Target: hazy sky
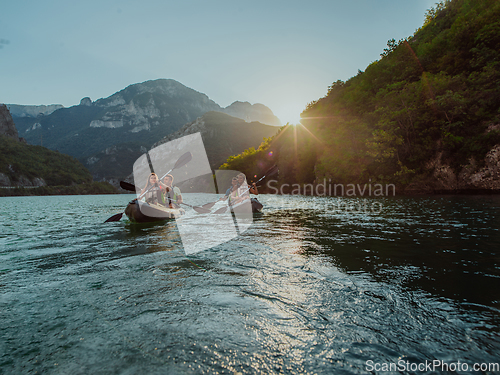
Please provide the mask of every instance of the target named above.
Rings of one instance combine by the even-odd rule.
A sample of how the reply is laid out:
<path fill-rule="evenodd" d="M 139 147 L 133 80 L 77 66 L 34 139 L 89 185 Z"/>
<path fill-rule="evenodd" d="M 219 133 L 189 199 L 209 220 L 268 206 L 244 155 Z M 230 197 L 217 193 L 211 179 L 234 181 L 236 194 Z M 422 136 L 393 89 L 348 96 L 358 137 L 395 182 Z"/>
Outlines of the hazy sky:
<path fill-rule="evenodd" d="M 306 104 L 325 95 L 330 84 L 338 79 L 346 80 L 379 58 L 389 39 L 399 39 L 412 35 L 423 23 L 426 10 L 435 4 L 436 0 L 401 0 L 259 1 L 161 0 L 121 1 L 107 0 L 69 1 L 65 0 L 37 1 L 2 1 L 0 13 L 0 40 L 9 41 L 0 45 L 0 102 L 11 104 L 62 104 L 67 107 L 78 104 L 81 98 L 88 96 L 93 100 L 107 97 L 131 84 L 161 78 L 170 78 L 205 94 L 224 108 L 236 100 L 266 104 L 284 123 L 297 121 Z"/>

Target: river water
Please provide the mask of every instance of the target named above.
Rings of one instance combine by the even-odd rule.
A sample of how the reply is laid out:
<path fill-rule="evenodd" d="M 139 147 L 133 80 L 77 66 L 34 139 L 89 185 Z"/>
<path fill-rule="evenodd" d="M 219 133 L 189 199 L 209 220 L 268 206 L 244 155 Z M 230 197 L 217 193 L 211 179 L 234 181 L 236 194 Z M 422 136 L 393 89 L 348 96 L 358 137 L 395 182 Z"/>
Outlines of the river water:
<path fill-rule="evenodd" d="M 247 230 L 230 241 L 186 257 L 175 222 L 151 225 L 131 224 L 125 217 L 117 223 L 103 223 L 108 217 L 123 210 L 132 195 L 107 196 L 17 197 L 0 199 L 0 374 L 42 373 L 47 374 L 209 374 L 213 373 L 272 374 L 388 373 L 383 366 L 392 366 L 392 373 L 439 373 L 416 367 L 430 363 L 462 366 L 457 373 L 474 373 L 472 365 L 500 363 L 500 196 L 395 197 L 370 199 L 259 195 L 264 208 Z M 193 195 L 184 198 L 190 204 L 206 203 L 206 197 Z M 186 207 L 187 215 L 210 222 L 211 215 L 200 215 Z M 482 373 L 497 373 L 494 366 Z"/>

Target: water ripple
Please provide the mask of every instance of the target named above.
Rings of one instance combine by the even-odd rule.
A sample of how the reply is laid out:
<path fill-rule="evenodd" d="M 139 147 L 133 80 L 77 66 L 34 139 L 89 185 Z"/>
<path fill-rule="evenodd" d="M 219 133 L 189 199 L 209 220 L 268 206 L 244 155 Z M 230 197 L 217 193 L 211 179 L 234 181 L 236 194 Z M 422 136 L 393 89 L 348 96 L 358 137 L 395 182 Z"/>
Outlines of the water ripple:
<path fill-rule="evenodd" d="M 400 360 L 418 363 L 437 359 L 450 362 L 497 362 L 500 357 L 500 220 L 500 201 L 497 197 L 453 197 L 383 198 L 377 201 L 384 207 L 380 214 L 333 211 L 334 205 L 365 204 L 362 198 L 291 197 L 261 196 L 266 209 L 242 235 L 226 243 L 187 258 L 175 223 L 137 226 L 126 221 L 103 224 L 104 220 L 122 209 L 131 197 L 123 196 L 2 198 L 4 231 L 0 238 L 0 373 L 226 373 L 271 374 L 366 373 L 366 361 L 394 363 Z M 193 197 L 193 204 L 204 203 L 205 196 Z"/>

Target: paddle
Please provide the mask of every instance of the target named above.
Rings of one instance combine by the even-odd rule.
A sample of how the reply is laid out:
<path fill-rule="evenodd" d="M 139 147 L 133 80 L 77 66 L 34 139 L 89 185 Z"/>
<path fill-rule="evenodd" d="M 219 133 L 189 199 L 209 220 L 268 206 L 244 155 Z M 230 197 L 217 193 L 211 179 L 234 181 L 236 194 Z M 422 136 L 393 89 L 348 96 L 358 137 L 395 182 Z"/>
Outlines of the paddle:
<path fill-rule="evenodd" d="M 200 206 L 194 206 L 181 202 L 181 204 L 185 205 L 194 209 L 196 212 L 204 214 L 212 212 L 209 209 L 213 204 L 209 207 L 205 207 L 208 205 Z M 120 181 L 120 186 L 125 190 L 132 191 L 136 191 L 136 189 L 134 185 L 130 183 L 124 181 Z"/>
<path fill-rule="evenodd" d="M 255 182 L 256 184 L 264 179 L 264 178 L 269 177 L 277 173 L 279 170 L 277 165 L 275 165 L 269 169 L 265 172 L 265 175 L 261 177 L 258 181 Z M 213 214 L 222 214 L 226 212 L 228 207 L 229 206 L 224 206 L 213 212 Z M 250 186 L 249 188 L 245 190 L 242 194 L 246 193 L 247 192 L 252 188 Z"/>
<path fill-rule="evenodd" d="M 180 204 L 182 204 L 192 208 L 197 212 L 200 213 L 210 213 L 211 211 L 212 210 L 208 209 L 198 206 L 194 206 L 180 202 Z"/>
<path fill-rule="evenodd" d="M 114 215 L 106 220 L 105 223 L 107 222 L 111 222 L 120 221 L 121 217 L 122 218 L 123 213 L 124 212 L 120 213 Z"/>
<path fill-rule="evenodd" d="M 172 169 L 160 178 L 160 181 L 164 178 L 173 170 L 181 167 L 188 163 L 192 159 L 192 155 L 189 151 L 182 155 L 181 155 L 177 161 Z M 118 214 L 116 214 L 106 220 L 105 222 L 112 222 L 119 221 L 122 217 L 124 212 Z M 125 187 L 124 186 L 131 186 L 133 187 L 132 191 L 136 191 L 134 185 L 123 182 L 124 183 L 122 186 L 122 182 L 120 182 L 120 186 L 125 189 Z M 151 188 L 151 187 L 139 196 L 139 199 L 143 197 Z"/>

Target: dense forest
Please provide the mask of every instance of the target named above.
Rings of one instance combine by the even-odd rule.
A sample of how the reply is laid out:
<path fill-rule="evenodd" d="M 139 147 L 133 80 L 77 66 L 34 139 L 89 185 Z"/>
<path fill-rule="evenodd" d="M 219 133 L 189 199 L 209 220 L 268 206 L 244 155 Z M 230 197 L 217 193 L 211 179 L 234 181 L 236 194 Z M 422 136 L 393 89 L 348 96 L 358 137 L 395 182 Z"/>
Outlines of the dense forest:
<path fill-rule="evenodd" d="M 88 183 L 92 182 L 92 177 L 87 169 L 73 157 L 39 146 L 34 146 L 26 144 L 4 136 L 0 136 L 0 148 L 2 152 L 0 155 L 0 172 L 7 176 L 13 184 L 20 182 L 22 178 L 32 181 L 35 178 L 41 178 L 45 181 L 47 185 L 66 185 Z"/>
<path fill-rule="evenodd" d="M 437 166 L 448 169 L 457 176 L 466 168 L 482 168 L 486 154 L 496 145 L 500 143 L 500 2 L 496 0 L 453 0 L 440 3 L 428 10 L 423 26 L 407 39 L 389 41 L 380 58 L 346 82 L 338 81 L 331 85 L 326 96 L 309 104 L 302 113 L 301 124 L 284 126 L 277 135 L 265 140 L 260 147 L 229 158 L 222 168 L 240 170 L 251 176 L 262 174 L 264 170 L 274 164 L 280 166 L 279 184 L 317 184 L 325 180 L 341 184 L 372 183 L 395 184 L 400 192 L 411 186 L 435 184 Z"/>
<path fill-rule="evenodd" d="M 73 157 L 39 146 L 29 145 L 7 136 L 0 135 L 0 174 L 3 185 L 20 187 L 10 189 L 0 188 L 0 196 L 39 195 L 111 194 L 115 194 L 119 191 L 107 182 L 93 182 L 90 172 L 79 162 Z M 23 186 L 40 185 L 45 185 L 34 188 L 24 188 Z"/>

